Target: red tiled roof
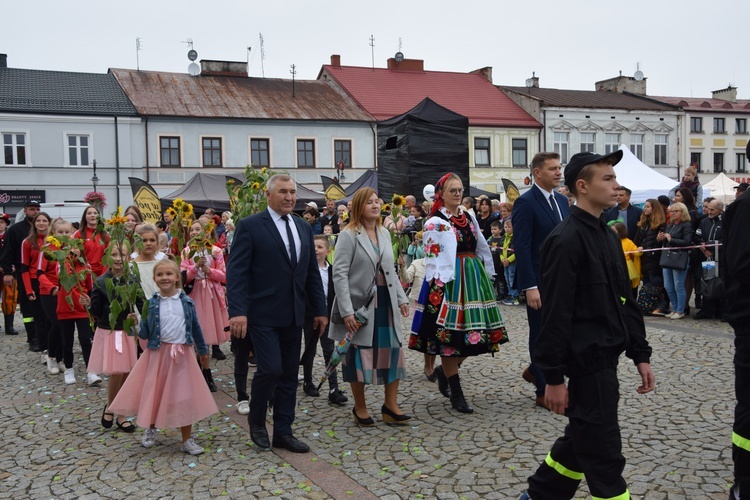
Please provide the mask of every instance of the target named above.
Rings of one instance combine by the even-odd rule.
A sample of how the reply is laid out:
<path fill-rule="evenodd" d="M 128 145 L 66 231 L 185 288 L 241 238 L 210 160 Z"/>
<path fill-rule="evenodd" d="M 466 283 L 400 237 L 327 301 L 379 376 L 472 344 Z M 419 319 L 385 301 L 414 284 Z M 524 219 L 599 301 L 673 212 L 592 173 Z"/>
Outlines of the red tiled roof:
<path fill-rule="evenodd" d="M 746 99 L 738 99 L 734 102 L 726 101 L 721 99 L 711 98 L 677 97 L 667 96 L 647 96 L 655 100 L 682 107 L 686 111 L 696 112 L 694 111 L 705 112 L 750 113 L 750 100 Z"/>
<path fill-rule="evenodd" d="M 541 124 L 515 103 L 484 77 L 478 74 L 431 71 L 409 71 L 347 66 L 324 65 L 319 75 L 319 80 L 325 72 L 348 93 L 361 106 L 379 121 L 385 120 L 407 112 L 426 97 L 447 108 L 468 118 L 470 126 L 483 126 L 533 128 L 541 128 Z"/>

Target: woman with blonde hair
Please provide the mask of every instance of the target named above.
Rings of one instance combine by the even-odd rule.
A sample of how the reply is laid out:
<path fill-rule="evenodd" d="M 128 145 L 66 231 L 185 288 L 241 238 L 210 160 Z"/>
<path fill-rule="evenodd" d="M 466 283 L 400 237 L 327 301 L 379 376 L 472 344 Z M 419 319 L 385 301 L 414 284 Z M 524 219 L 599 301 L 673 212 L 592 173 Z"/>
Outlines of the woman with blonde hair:
<path fill-rule="evenodd" d="M 409 313 L 408 301 L 395 271 L 392 245 L 389 233 L 382 225 L 380 215 L 381 206 L 376 192 L 370 188 L 361 188 L 354 194 L 348 226 L 338 235 L 333 271 L 333 281 L 336 297 L 332 306 L 332 319 L 338 310 L 342 322 L 332 322 L 328 337 L 334 340 L 342 340 L 348 331 L 354 334 L 342 365 L 342 375 L 345 382 L 349 381 L 354 399 L 353 417 L 358 426 L 373 426 L 374 421 L 369 414 L 365 398 L 365 384 L 384 385 L 385 399 L 381 409 L 382 418 L 388 424 L 406 425 L 412 418 L 402 412 L 397 401 L 399 382 L 406 374 L 402 344 L 401 322 L 398 313 L 405 318 Z M 368 320 L 362 325 L 355 315 L 357 308 L 367 303 L 373 293 L 374 297 L 367 309 Z"/>
<path fill-rule="evenodd" d="M 678 202 L 672 204 L 669 208 L 670 216 L 670 223 L 663 232 L 658 233 L 657 241 L 661 242 L 664 251 L 688 252 L 688 250 L 682 250 L 678 248 L 692 245 L 693 231 L 689 211 L 685 204 Z M 685 311 L 687 296 L 685 285 L 685 280 L 689 263 L 689 254 L 684 267 L 680 269 L 663 268 L 664 285 L 673 308 L 673 313 L 666 316 L 671 319 L 681 319 L 685 317 Z"/>

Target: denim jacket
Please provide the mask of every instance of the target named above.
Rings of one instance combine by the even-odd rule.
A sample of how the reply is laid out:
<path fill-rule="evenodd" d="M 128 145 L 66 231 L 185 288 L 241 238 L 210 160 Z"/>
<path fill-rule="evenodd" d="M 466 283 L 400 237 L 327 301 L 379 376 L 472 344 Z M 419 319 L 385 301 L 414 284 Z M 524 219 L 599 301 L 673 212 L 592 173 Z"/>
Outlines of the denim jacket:
<path fill-rule="evenodd" d="M 182 291 L 180 291 L 180 300 L 182 304 L 185 316 L 186 332 L 186 345 L 194 345 L 193 337 L 194 338 L 197 351 L 199 355 L 208 354 L 208 349 L 205 343 L 201 328 L 198 321 L 194 302 Z M 148 301 L 148 312 L 145 320 L 142 320 L 139 335 L 140 338 L 148 340 L 147 348 L 155 350 L 159 348 L 161 343 L 159 318 L 160 318 L 160 301 L 159 294 L 155 293 L 153 297 Z"/>

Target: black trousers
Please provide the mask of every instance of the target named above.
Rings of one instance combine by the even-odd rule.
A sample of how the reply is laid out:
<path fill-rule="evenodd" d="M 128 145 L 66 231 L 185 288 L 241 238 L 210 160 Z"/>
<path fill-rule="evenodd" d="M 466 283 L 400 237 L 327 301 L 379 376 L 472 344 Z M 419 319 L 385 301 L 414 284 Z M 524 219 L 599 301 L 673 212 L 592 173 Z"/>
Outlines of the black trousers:
<path fill-rule="evenodd" d="M 29 301 L 32 315 L 33 317 L 35 341 L 41 350 L 48 350 L 48 334 L 50 326 L 41 302 L 40 287 L 37 279 L 32 279 L 31 281 L 33 290 L 37 299 L 33 301 Z M 24 322 L 26 322 L 26 318 L 24 314 Z"/>
<path fill-rule="evenodd" d="M 63 359 L 62 338 L 61 330 L 56 311 L 57 307 L 57 296 L 49 295 L 41 295 L 40 298 L 42 308 L 45 313 L 49 326 L 47 341 L 48 357 L 55 358 L 58 362 Z"/>
<path fill-rule="evenodd" d="M 621 451 L 621 436 L 617 418 L 617 409 L 619 398 L 619 384 L 615 367 L 603 370 L 571 378 L 569 382 L 569 405 L 568 412 L 569 422 L 562 437 L 556 441 L 546 459 L 529 479 L 528 495 L 535 500 L 552 500 L 573 498 L 581 480 L 585 476 L 592 496 L 602 498 L 612 498 L 627 492 L 627 485 L 622 475 L 626 463 Z"/>
<path fill-rule="evenodd" d="M 316 355 L 318 335 L 314 329 L 312 323 L 305 323 L 303 329 L 305 348 L 301 357 L 300 363 L 303 367 L 304 383 L 306 384 L 313 383 L 312 372 L 315 355 Z M 325 363 L 329 363 L 334 347 L 334 341 L 328 337 L 328 325 L 323 334 L 319 339 Z M 328 379 L 329 387 L 329 391 L 338 388 L 337 375 L 337 371 L 334 371 Z"/>
<path fill-rule="evenodd" d="M 530 370 L 533 375 L 534 375 L 536 383 L 536 396 L 543 396 L 545 392 L 546 380 L 541 370 L 533 363 L 535 350 L 535 346 L 537 339 L 540 335 L 543 315 L 542 314 L 542 309 L 535 310 L 527 305 L 526 309 L 529 328 L 529 352 L 531 361 Z"/>
<path fill-rule="evenodd" d="M 734 358 L 735 372 L 735 391 L 737 402 L 735 409 L 735 417 L 732 438 L 732 454 L 735 470 L 735 484 L 740 486 L 740 492 L 750 493 L 750 326 L 744 326 L 739 329 L 735 327 L 735 354 Z"/>
<path fill-rule="evenodd" d="M 63 361 L 67 369 L 73 367 L 73 351 L 74 332 L 77 327 L 79 343 L 81 347 L 86 366 L 88 366 L 92 345 L 93 333 L 88 318 L 80 318 L 76 319 L 69 319 L 59 320 L 62 336 Z"/>
<path fill-rule="evenodd" d="M 18 298 L 18 302 L 22 316 L 22 319 L 27 336 L 27 341 L 29 344 L 33 344 L 37 342 L 34 324 L 34 316 L 32 306 L 32 301 L 29 300 L 27 296 L 28 293 L 23 282 L 20 271 L 16 271 L 15 276 L 17 282 Z"/>

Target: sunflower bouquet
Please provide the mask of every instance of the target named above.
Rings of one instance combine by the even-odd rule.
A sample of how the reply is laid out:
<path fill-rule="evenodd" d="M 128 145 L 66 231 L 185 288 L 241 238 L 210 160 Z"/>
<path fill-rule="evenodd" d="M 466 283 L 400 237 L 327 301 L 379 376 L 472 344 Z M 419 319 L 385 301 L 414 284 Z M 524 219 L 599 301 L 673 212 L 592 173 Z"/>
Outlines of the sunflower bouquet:
<path fill-rule="evenodd" d="M 241 183 L 231 178 L 227 180 L 227 190 L 229 194 L 233 221 L 235 225 L 243 218 L 266 209 L 267 205 L 267 200 L 265 194 L 266 184 L 269 178 L 277 173 L 265 167 L 258 169 L 248 165 L 244 168 L 244 174 L 245 180 Z"/>
<path fill-rule="evenodd" d="M 393 247 L 394 258 L 397 259 L 400 254 L 405 254 L 410 243 L 411 242 L 409 234 L 405 234 L 397 229 L 389 228 L 389 230 Z M 408 216 L 405 208 L 406 198 L 402 195 L 394 193 L 391 199 L 391 205 L 385 204 L 383 206 L 383 210 L 388 207 L 387 211 L 390 212 L 392 218 L 395 224 L 399 218 L 404 218 Z"/>
<path fill-rule="evenodd" d="M 45 240 L 45 244 L 41 249 L 46 260 L 55 261 L 60 265 L 58 275 L 60 287 L 65 290 L 65 301 L 72 311 L 75 307 L 71 292 L 75 291 L 80 294 L 87 295 L 88 291 L 84 285 L 87 281 L 90 282 L 95 276 L 86 262 L 82 239 L 65 236 L 48 236 Z M 93 320 L 89 312 L 89 321 L 93 326 Z"/>
<path fill-rule="evenodd" d="M 173 202 L 172 206 L 165 211 L 171 216 L 173 221 L 170 229 L 170 233 L 172 237 L 172 247 L 174 256 L 178 266 L 181 261 L 181 252 L 188 240 L 189 228 L 195 218 L 193 205 L 180 198 L 176 198 Z"/>
<path fill-rule="evenodd" d="M 196 264 L 202 256 L 210 255 L 212 249 L 216 242 L 214 237 L 215 233 L 215 226 L 213 222 L 209 220 L 202 228 L 199 234 L 189 240 L 187 244 L 188 248 L 188 258 L 192 259 Z"/>

